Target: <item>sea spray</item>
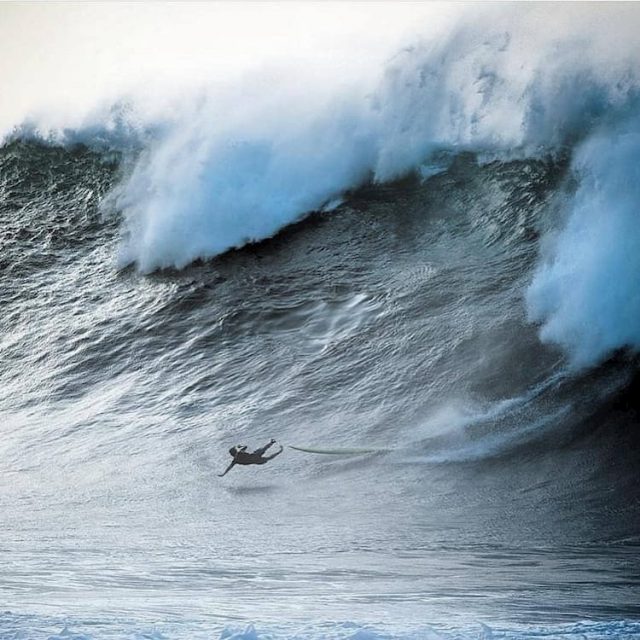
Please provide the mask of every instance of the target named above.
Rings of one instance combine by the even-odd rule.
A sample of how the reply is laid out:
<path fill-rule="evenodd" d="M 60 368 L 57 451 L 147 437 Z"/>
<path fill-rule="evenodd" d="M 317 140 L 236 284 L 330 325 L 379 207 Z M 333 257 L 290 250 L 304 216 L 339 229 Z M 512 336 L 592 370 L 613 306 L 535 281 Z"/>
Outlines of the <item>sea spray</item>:
<path fill-rule="evenodd" d="M 578 150 L 573 161 L 573 169 L 579 182 L 577 190 L 568 203 L 569 217 L 535 274 L 527 293 L 527 299 L 530 318 L 543 323 L 541 334 L 543 340 L 558 344 L 567 349 L 574 364 L 579 367 L 595 364 L 616 349 L 628 346 L 635 350 L 640 349 L 640 120 L 634 118 L 613 130 L 608 129 L 586 141 Z"/>
<path fill-rule="evenodd" d="M 387 182 L 417 170 L 436 153 L 471 151 L 490 158 L 530 157 L 558 152 L 584 138 L 604 122 L 618 119 L 636 103 L 638 81 L 627 54 L 619 53 L 604 66 L 598 56 L 598 39 L 552 39 L 537 27 L 533 35 L 527 31 L 528 20 L 503 20 L 498 24 L 465 25 L 436 40 L 419 41 L 391 60 L 377 86 L 325 84 L 287 72 L 248 77 L 236 86 L 212 92 L 173 124 L 141 157 L 133 173 L 120 187 L 118 205 L 125 213 L 127 236 L 120 257 L 121 264 L 134 263 L 144 272 L 167 266 L 181 267 L 198 258 L 208 258 L 235 247 L 269 237 L 282 228 L 366 181 Z"/>

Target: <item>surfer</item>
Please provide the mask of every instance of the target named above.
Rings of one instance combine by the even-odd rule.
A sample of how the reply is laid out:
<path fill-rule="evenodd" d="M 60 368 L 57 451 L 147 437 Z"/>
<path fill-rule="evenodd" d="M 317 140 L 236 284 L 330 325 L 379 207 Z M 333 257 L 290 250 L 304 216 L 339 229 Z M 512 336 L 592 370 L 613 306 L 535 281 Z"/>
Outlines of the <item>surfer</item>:
<path fill-rule="evenodd" d="M 246 452 L 247 445 L 237 445 L 231 448 L 228 453 L 234 458 L 225 471 L 221 474 L 216 474 L 221 477 L 227 474 L 235 464 L 246 465 L 262 465 L 276 457 L 284 450 L 281 445 L 279 450 L 268 456 L 264 455 L 268 449 L 276 443 L 276 439 L 271 439 L 269 443 L 262 447 L 252 452 Z"/>

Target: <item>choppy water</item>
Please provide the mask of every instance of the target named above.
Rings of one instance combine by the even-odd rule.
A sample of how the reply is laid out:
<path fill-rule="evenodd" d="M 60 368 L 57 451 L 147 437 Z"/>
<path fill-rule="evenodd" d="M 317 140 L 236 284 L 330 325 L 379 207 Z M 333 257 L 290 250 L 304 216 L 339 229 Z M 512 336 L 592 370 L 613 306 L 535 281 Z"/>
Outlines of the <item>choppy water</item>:
<path fill-rule="evenodd" d="M 248 620 L 277 635 L 317 623 L 315 635 L 355 633 L 358 627 L 322 629 L 330 621 L 369 625 L 383 633 L 409 633 L 430 624 L 442 633 L 474 633 L 481 624 L 509 628 L 632 619 L 638 615 L 638 522 L 633 391 L 634 362 L 617 359 L 586 375 L 570 375 L 561 353 L 542 345 L 525 317 L 522 295 L 563 167 L 554 163 L 520 162 L 480 167 L 469 157 L 425 183 L 411 181 L 359 192 L 332 214 L 320 214 L 268 241 L 183 270 L 144 275 L 114 269 L 110 258 L 118 241 L 118 225 L 101 219 L 95 203 L 114 178 L 114 167 L 87 151 L 64 152 L 24 144 L 4 149 L 2 407 L 3 601 L 10 606 L 2 625 L 31 628 L 25 637 L 45 637 L 70 619 L 75 633 L 116 636 L 157 626 L 169 638 L 243 627 Z M 234 469 L 223 481 L 214 476 L 227 465 L 227 447 L 239 440 L 259 445 L 272 436 L 286 444 L 386 447 L 390 453 L 334 459 L 289 450 L 267 467 Z"/>

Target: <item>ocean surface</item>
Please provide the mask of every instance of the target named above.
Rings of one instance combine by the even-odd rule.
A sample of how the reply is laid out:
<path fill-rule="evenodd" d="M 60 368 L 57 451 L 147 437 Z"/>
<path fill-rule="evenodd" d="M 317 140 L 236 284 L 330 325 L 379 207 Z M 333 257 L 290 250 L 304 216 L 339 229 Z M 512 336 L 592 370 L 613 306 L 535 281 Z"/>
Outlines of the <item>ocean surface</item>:
<path fill-rule="evenodd" d="M 0 632 L 1 640 L 172 639 L 448 640 L 506 638 L 640 638 L 640 375 L 640 87 L 636 56 L 601 67 L 596 51 L 575 43 L 526 69 L 512 65 L 519 35 L 461 30 L 443 42 L 409 48 L 385 70 L 374 98 L 327 101 L 285 119 L 281 101 L 269 99 L 216 125 L 234 94 L 201 102 L 183 118 L 132 125 L 128 109 L 115 104 L 105 120 L 51 133 L 28 121 L 6 136 L 0 151 Z M 219 479 L 237 442 L 256 449 L 272 438 L 286 446 L 282 455 L 263 467 L 236 467 Z M 376 449 L 365 455 L 319 455 L 287 447 Z"/>

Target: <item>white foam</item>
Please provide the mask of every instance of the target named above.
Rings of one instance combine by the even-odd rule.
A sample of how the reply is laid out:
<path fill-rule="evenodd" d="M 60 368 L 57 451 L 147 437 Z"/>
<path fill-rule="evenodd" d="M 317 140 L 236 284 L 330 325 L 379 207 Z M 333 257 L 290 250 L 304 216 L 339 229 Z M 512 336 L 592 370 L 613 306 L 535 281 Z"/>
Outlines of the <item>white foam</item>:
<path fill-rule="evenodd" d="M 585 142 L 574 157 L 573 168 L 579 179 L 579 188 L 568 204 L 569 216 L 566 224 L 550 247 L 548 254 L 537 270 L 527 295 L 530 319 L 542 322 L 541 338 L 565 347 L 570 354 L 574 365 L 580 367 L 594 364 L 615 350 L 625 346 L 640 350 L 640 119 L 633 118 L 612 130 L 607 130 Z"/>
<path fill-rule="evenodd" d="M 608 39 L 588 22 L 589 30 L 600 37 L 556 41 L 534 21 L 538 14 L 525 12 L 496 25 L 488 20 L 452 31 L 448 37 L 425 41 L 399 54 L 388 67 L 376 89 L 353 80 L 348 91 L 341 83 L 300 77 L 290 70 L 246 77 L 243 82 L 208 94 L 143 155 L 131 177 L 121 186 L 117 203 L 124 211 L 128 233 L 120 258 L 122 264 L 133 262 L 143 271 L 170 266 L 182 267 L 197 258 L 208 258 L 235 247 L 274 235 L 278 230 L 368 180 L 385 182 L 426 166 L 445 151 L 471 150 L 511 157 L 548 153 L 627 111 L 639 86 L 623 48 L 603 63 L 601 42 Z"/>

